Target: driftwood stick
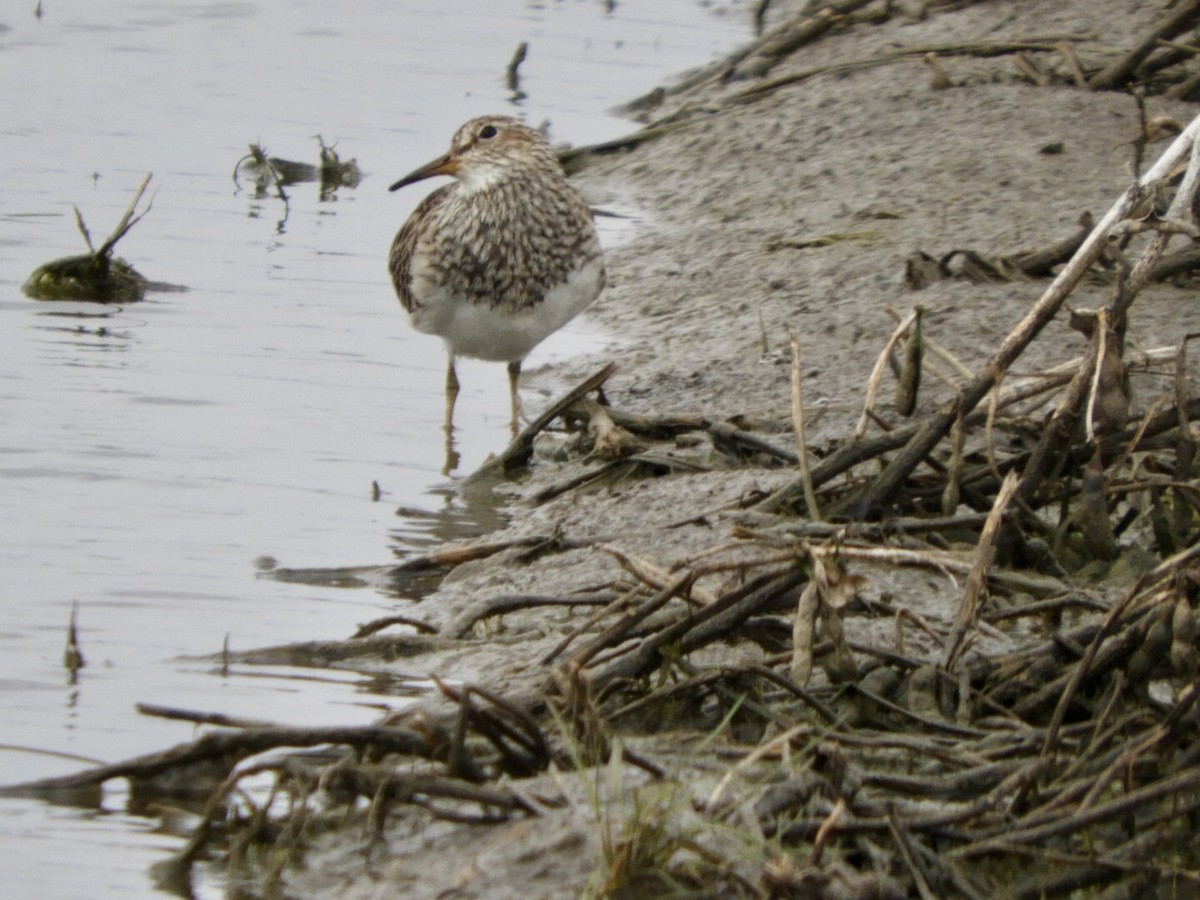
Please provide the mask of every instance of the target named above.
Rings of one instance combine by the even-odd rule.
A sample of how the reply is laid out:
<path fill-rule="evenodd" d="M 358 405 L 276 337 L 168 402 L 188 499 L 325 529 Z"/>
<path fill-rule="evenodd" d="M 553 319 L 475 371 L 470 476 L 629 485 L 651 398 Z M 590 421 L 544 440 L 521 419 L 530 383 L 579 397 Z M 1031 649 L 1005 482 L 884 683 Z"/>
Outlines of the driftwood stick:
<path fill-rule="evenodd" d="M 280 727 L 277 722 L 230 716 L 225 714 L 191 710 L 146 703 L 137 703 L 136 710 L 142 715 L 229 728 L 251 728 Z"/>
<path fill-rule="evenodd" d="M 1023 52 L 1056 52 L 1063 42 L 1086 40 L 1084 36 L 1059 34 L 1013 41 L 961 43 L 915 46 L 865 59 L 810 68 L 759 83 L 730 96 L 726 103 L 755 102 L 775 89 L 802 82 L 821 75 L 840 75 L 912 59 L 924 58 L 932 53 L 938 56 L 969 56 L 985 58 Z"/>
<path fill-rule="evenodd" d="M 1084 87 L 1087 83 L 1087 79 L 1074 48 L 1067 42 L 1062 42 L 1056 48 L 1067 63 L 1077 87 Z"/>
<path fill-rule="evenodd" d="M 964 424 L 961 418 L 956 418 L 950 430 L 950 456 L 946 468 L 945 482 L 941 497 L 941 509 L 944 515 L 952 515 L 958 508 L 961 498 L 961 492 L 965 466 L 964 452 L 965 432 Z M 998 472 L 993 463 L 993 468 Z"/>
<path fill-rule="evenodd" d="M 1099 345 L 1094 341 L 1089 343 L 1089 348 L 1058 407 L 1043 427 L 1038 441 L 1025 464 L 1019 496 L 1027 503 L 1031 503 L 1044 478 L 1048 476 L 1051 465 L 1050 457 L 1056 451 L 1067 447 L 1077 422 L 1080 408 L 1086 396 L 1096 365 L 1095 354 Z"/>
<path fill-rule="evenodd" d="M 1052 822 L 1028 828 L 1008 828 L 1002 837 L 977 842 L 950 853 L 951 857 L 962 858 L 996 850 L 998 845 L 1010 845 L 1016 843 L 1041 843 L 1052 837 L 1082 829 L 1089 825 L 1109 819 L 1118 819 L 1145 804 L 1178 794 L 1172 810 L 1173 815 L 1183 816 L 1200 807 L 1200 797 L 1194 791 L 1200 784 L 1200 771 L 1185 771 L 1121 794 L 1113 799 L 1084 810 L 1064 815 Z"/>
<path fill-rule="evenodd" d="M 610 407 L 607 412 L 615 424 L 629 431 L 653 438 L 669 438 L 686 432 L 707 430 L 712 424 L 710 419 L 698 414 L 670 414 L 653 416 L 633 413 Z"/>
<path fill-rule="evenodd" d="M 684 613 L 675 622 L 643 640 L 636 648 L 595 671 L 589 679 L 592 692 L 598 695 L 614 680 L 637 677 L 653 669 L 661 660 L 660 648 L 677 645 L 681 653 L 686 653 L 733 633 L 746 619 L 777 601 L 780 596 L 792 590 L 807 579 L 807 573 L 797 565 L 768 571 L 738 588 L 722 596 L 714 603 L 701 609 Z"/>
<path fill-rule="evenodd" d="M 903 447 L 918 430 L 914 426 L 876 436 L 866 441 L 850 443 L 824 459 L 809 471 L 814 488 L 819 487 L 857 465 L 893 450 Z M 798 480 L 781 488 L 759 502 L 756 506 L 759 511 L 772 512 L 786 506 L 802 495 L 801 486 Z"/>
<path fill-rule="evenodd" d="M 791 19 L 782 23 L 758 41 L 754 52 L 739 64 L 732 73 L 732 78 L 762 77 L 777 63 L 800 48 L 815 41 L 844 20 L 847 15 L 869 4 L 872 0 L 837 0 L 823 5 L 814 15 Z"/>
<path fill-rule="evenodd" d="M 37 797 L 99 785 L 114 778 L 149 778 L 170 770 L 200 762 L 227 760 L 231 768 L 239 759 L 280 747 L 309 747 L 327 744 L 341 744 L 357 747 L 367 747 L 421 757 L 428 757 L 433 750 L 426 736 L 405 728 L 376 726 L 358 727 L 335 727 L 279 727 L 247 729 L 233 732 L 214 732 L 167 750 L 85 770 L 71 775 L 44 779 L 0 788 L 0 796 L 17 797 Z"/>
<path fill-rule="evenodd" d="M 967 633 L 977 623 L 987 583 L 987 574 L 995 556 L 995 543 L 1004 514 L 1019 484 L 1019 479 L 1015 471 L 1010 471 L 1006 476 L 983 528 L 976 549 L 975 559 L 966 580 L 964 591 L 945 658 L 944 668 L 952 672 L 959 659 Z"/>
<path fill-rule="evenodd" d="M 468 637 L 476 623 L 487 618 L 525 609 L 554 606 L 571 608 L 584 606 L 588 607 L 609 605 L 617 597 L 611 592 L 602 592 L 578 597 L 548 597 L 533 595 L 511 595 L 490 597 L 469 606 L 437 631 L 441 636 L 457 639 Z"/>
<path fill-rule="evenodd" d="M 466 562 L 487 558 L 498 553 L 517 547 L 528 547 L 552 542 L 554 538 L 543 535 L 511 540 L 489 542 L 485 541 L 462 545 L 455 545 L 440 547 L 428 553 L 412 557 L 394 565 L 383 567 L 380 572 L 385 575 L 432 571 L 443 569 L 450 569 Z"/>
<path fill-rule="evenodd" d="M 549 665 L 570 647 L 580 636 L 589 632 L 602 621 L 617 612 L 628 609 L 637 595 L 641 594 L 641 589 L 636 586 L 619 594 L 607 593 L 610 600 L 590 615 L 582 622 L 575 626 L 547 653 L 539 661 L 541 665 Z"/>
<path fill-rule="evenodd" d="M 1151 277 L 1172 236 L 1171 230 L 1163 230 L 1158 232 L 1143 252 L 1129 274 L 1123 293 L 1114 304 L 1113 317 L 1113 326 L 1122 336 L 1125 331 L 1124 312 L 1129 303 Z M 1200 140 L 1192 140 L 1187 168 L 1165 216 L 1165 220 L 1192 225 L 1194 218 L 1192 211 L 1193 204 L 1200 181 Z"/>
<path fill-rule="evenodd" d="M 574 653 L 565 665 L 569 668 L 574 667 L 582 668 L 604 649 L 618 645 L 638 624 L 660 609 L 676 597 L 687 596 L 695 576 L 690 572 L 684 572 L 643 603 L 628 612 L 607 629 Z M 542 663 L 548 663 L 551 659 L 544 659 Z"/>
<path fill-rule="evenodd" d="M 351 640 L 365 638 L 393 625 L 402 625 L 414 628 L 418 633 L 431 634 L 439 633 L 437 628 L 421 620 L 408 616 L 398 614 L 378 618 L 367 623 L 361 624 L 351 636 Z"/>
<path fill-rule="evenodd" d="M 924 356 L 924 336 L 922 322 L 924 307 L 918 304 L 913 311 L 917 315 L 905 337 L 903 350 L 896 375 L 897 379 L 893 403 L 896 410 L 900 415 L 906 418 L 910 417 L 915 410 L 920 391 Z"/>
<path fill-rule="evenodd" d="M 713 439 L 714 445 L 737 453 L 760 453 L 793 466 L 799 466 L 798 456 L 787 448 L 778 447 L 769 441 L 751 432 L 739 428 L 728 422 L 714 422 L 706 429 Z"/>
<path fill-rule="evenodd" d="M 505 76 L 506 87 L 511 91 L 518 92 L 520 87 L 519 68 L 526 58 L 528 50 L 528 43 L 525 41 L 521 41 L 516 48 L 512 57 L 506 69 Z"/>
<path fill-rule="evenodd" d="M 595 548 L 611 555 L 625 571 L 654 590 L 659 591 L 676 582 L 676 576 L 671 572 L 614 545 L 602 544 Z M 686 602 L 707 606 L 716 602 L 718 598 L 710 591 L 691 584 L 692 579 L 685 579 L 679 584 L 687 588 L 680 595 Z"/>
<path fill-rule="evenodd" d="M 815 487 L 819 487 L 862 463 L 904 446 L 919 433 L 922 423 L 876 436 L 866 441 L 848 444 L 831 454 L 811 469 L 811 476 Z M 1004 390 L 997 404 L 997 408 L 1004 408 L 1037 396 L 1070 381 L 1072 376 L 1087 359 L 1079 358 L 1053 368 L 1042 375 L 1026 379 Z M 754 507 L 761 512 L 772 512 L 787 506 L 803 496 L 798 478 L 765 498 Z M 1142 364 L 1146 367 L 1174 359 L 1175 348 L 1155 348 L 1145 354 Z M 1146 434 L 1158 434 L 1175 424 L 1175 419 L 1166 420 L 1156 415 Z M 986 411 L 968 416 L 964 424 L 973 425 L 986 422 Z M 1110 452 L 1115 436 L 1110 435 L 1101 440 L 1105 453 Z M 1193 407 L 1200 408 L 1195 402 L 1189 402 L 1187 416 L 1200 415 Z M 1120 434 L 1124 441 L 1129 442 L 1136 433 L 1128 430 Z M 954 423 L 952 418 L 947 428 Z"/>
<path fill-rule="evenodd" d="M 1186 0 L 1174 12 L 1131 50 L 1106 68 L 1092 77 L 1087 84 L 1091 90 L 1114 90 L 1126 82 L 1140 63 L 1158 47 L 1161 40 L 1172 38 L 1192 25 L 1200 15 L 1200 0 Z"/>
<path fill-rule="evenodd" d="M 520 432 L 500 455 L 484 463 L 467 481 L 474 482 L 497 475 L 509 475 L 526 465 L 532 455 L 534 438 L 556 418 L 589 393 L 604 384 L 617 369 L 616 363 L 611 363 L 579 384 L 556 401 Z"/>
<path fill-rule="evenodd" d="M 1060 732 L 1066 713 L 1078 692 L 1096 657 L 1105 638 L 1109 635 L 1119 619 L 1136 599 L 1151 586 L 1200 557 L 1200 544 L 1196 544 L 1168 558 L 1150 571 L 1143 574 L 1104 618 L 1063 690 L 1046 731 L 1043 753 L 1049 755 L 1057 748 Z"/>
<path fill-rule="evenodd" d="M 1174 382 L 1175 404 L 1180 412 L 1176 443 L 1176 454 L 1175 477 L 1177 481 L 1188 481 L 1193 477 L 1196 455 L 1196 442 L 1192 435 L 1190 424 L 1185 414 L 1189 392 L 1187 349 L 1188 342 L 1200 337 L 1200 333 L 1190 333 L 1181 340 L 1178 349 Z M 1185 500 L 1184 492 L 1177 488 L 1175 492 L 1176 500 L 1173 510 L 1173 530 L 1176 538 L 1186 535 L 1188 520 L 1191 514 Z"/>
<path fill-rule="evenodd" d="M 1097 405 L 1100 400 L 1104 373 L 1109 350 L 1108 341 L 1112 331 L 1110 327 L 1108 311 L 1103 309 L 1096 313 L 1094 342 L 1096 343 L 1095 359 L 1089 383 L 1084 418 L 1084 426 L 1087 443 L 1094 443 L 1097 435 Z"/>
<path fill-rule="evenodd" d="M 1086 212 L 1080 216 L 1076 232 L 1070 236 L 1039 250 L 1022 253 L 1005 258 L 1006 262 L 1016 266 L 1021 272 L 1030 277 L 1045 277 L 1050 275 L 1053 268 L 1069 260 L 1078 250 L 1095 226 L 1090 214 Z"/>

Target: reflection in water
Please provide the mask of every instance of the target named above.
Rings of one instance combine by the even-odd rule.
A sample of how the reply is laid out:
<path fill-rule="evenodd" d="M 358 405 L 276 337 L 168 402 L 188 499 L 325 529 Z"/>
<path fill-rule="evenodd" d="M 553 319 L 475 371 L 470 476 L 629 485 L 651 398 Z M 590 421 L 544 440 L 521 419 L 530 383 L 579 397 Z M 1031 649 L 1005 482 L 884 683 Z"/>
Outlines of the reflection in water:
<path fill-rule="evenodd" d="M 461 455 L 456 448 L 454 427 L 448 412 L 446 422 L 443 428 L 445 437 L 445 459 L 441 471 L 442 475 L 449 477 L 452 473 L 456 472 L 461 464 Z"/>
<path fill-rule="evenodd" d="M 357 187 L 363 176 L 356 159 L 341 160 L 335 149 L 336 145 L 326 145 L 321 135 L 315 135 L 319 148 L 319 164 L 315 165 L 269 156 L 264 147 L 257 143 L 250 143 L 248 154 L 240 158 L 235 164 L 232 177 L 236 194 L 248 189 L 243 187 L 244 180 L 251 191 L 252 202 L 249 207 L 248 218 L 262 218 L 263 206 L 261 202 L 273 197 L 282 203 L 283 215 L 276 222 L 275 231 L 277 235 L 284 235 L 291 210 L 289 196 L 285 188 L 298 183 L 316 182 L 318 187 L 318 202 L 333 202 L 337 200 L 338 190 Z"/>
<path fill-rule="evenodd" d="M 390 531 L 394 553 L 399 559 L 449 543 L 458 543 L 478 538 L 502 527 L 506 523 L 500 511 L 501 500 L 489 486 L 464 481 L 454 485 L 445 485 L 431 489 L 428 494 L 433 500 L 441 500 L 437 509 L 428 509 L 406 506 L 398 507 L 395 514 L 403 519 L 403 523 Z"/>
<path fill-rule="evenodd" d="M 459 544 L 480 538 L 501 527 L 505 521 L 500 509 L 504 500 L 494 491 L 495 483 L 468 479 L 429 490 L 429 496 L 442 499 L 439 508 L 431 510 L 408 506 L 397 507 L 395 513 L 404 523 L 391 531 L 392 552 L 400 564 L 324 567 L 282 567 L 271 557 L 261 557 L 256 561 L 259 577 L 286 583 L 301 584 L 336 589 L 372 588 L 382 595 L 408 602 L 421 599 L 438 588 L 447 571 L 441 564 L 429 565 L 423 555 L 447 544 Z"/>
<path fill-rule="evenodd" d="M 36 331 L 45 337 L 40 343 L 44 349 L 53 349 L 53 358 L 46 360 L 56 365 L 90 367 L 117 365 L 111 354 L 125 355 L 136 346 L 137 333 L 132 326 L 145 325 L 144 321 L 130 321 L 125 308 L 118 306 L 103 307 L 93 304 L 56 302 L 36 312 L 36 319 L 45 321 L 36 326 Z M 70 351 L 68 356 L 57 356 L 60 351 Z"/>

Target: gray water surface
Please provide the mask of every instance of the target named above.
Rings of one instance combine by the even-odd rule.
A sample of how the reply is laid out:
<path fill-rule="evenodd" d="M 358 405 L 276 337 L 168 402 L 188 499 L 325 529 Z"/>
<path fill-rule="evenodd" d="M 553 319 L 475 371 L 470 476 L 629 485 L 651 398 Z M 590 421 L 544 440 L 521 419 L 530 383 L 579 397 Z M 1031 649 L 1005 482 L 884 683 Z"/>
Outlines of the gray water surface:
<path fill-rule="evenodd" d="M 470 116 L 499 111 L 550 124 L 552 138 L 582 144 L 616 137 L 633 127 L 606 111 L 748 38 L 750 9 L 695 0 L 354 2 L 111 2 L 43 0 L 39 19 L 32 0 L 0 11 L 3 159 L 0 192 L 0 783 L 74 772 L 79 757 L 108 762 L 162 749 L 194 736 L 189 724 L 139 716 L 133 704 L 145 702 L 293 723 L 365 723 L 404 701 L 386 686 L 349 674 L 261 670 L 228 672 L 178 657 L 294 641 L 344 636 L 400 603 L 384 592 L 294 584 L 256 577 L 254 559 L 268 554 L 286 567 L 386 564 L 406 550 L 489 527 L 446 488 L 442 432 L 444 352 L 439 341 L 410 332 L 388 282 L 385 261 L 392 234 L 432 184 L 388 194 L 391 181 L 443 151 L 453 130 Z M 117 786 L 96 809 L 0 800 L 0 861 L 6 896 L 106 898 L 153 894 L 147 868 L 180 842 L 128 810 Z M 153 207 L 117 249 L 149 279 L 187 287 L 123 307 L 29 301 L 19 287 L 37 264 L 85 250 L 71 207 L 77 204 L 97 243 L 110 232 L 146 172 L 152 172 Z M 235 186 L 230 173 L 253 141 L 277 156 L 316 163 L 319 135 L 366 172 L 362 183 L 323 201 L 315 184 L 293 185 L 288 203 Z M 461 474 L 506 443 L 508 414 L 503 366 L 467 362 L 457 416 Z M 584 318 L 540 347 L 526 368 L 610 341 Z M 61 662 L 73 604 L 86 666 L 72 685 Z M 504 69 L 520 41 L 529 43 L 518 100 L 504 84 Z M 535 411 L 546 398 L 533 391 L 525 403 Z"/>

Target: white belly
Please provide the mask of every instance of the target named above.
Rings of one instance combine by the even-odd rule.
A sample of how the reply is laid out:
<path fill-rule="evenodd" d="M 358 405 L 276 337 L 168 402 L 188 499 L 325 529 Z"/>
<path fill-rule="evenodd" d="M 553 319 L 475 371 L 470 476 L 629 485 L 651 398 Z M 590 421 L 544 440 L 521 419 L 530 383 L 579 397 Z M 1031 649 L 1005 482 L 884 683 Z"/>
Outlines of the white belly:
<path fill-rule="evenodd" d="M 451 355 L 506 362 L 523 359 L 540 342 L 568 322 L 590 304 L 600 291 L 603 281 L 602 260 L 598 257 L 571 273 L 567 281 L 549 290 L 540 303 L 526 309 L 516 310 L 500 305 L 487 305 L 470 303 L 425 279 L 420 271 L 414 272 L 414 294 L 420 298 L 420 305 L 409 314 L 413 325 L 420 332 L 442 336 Z"/>

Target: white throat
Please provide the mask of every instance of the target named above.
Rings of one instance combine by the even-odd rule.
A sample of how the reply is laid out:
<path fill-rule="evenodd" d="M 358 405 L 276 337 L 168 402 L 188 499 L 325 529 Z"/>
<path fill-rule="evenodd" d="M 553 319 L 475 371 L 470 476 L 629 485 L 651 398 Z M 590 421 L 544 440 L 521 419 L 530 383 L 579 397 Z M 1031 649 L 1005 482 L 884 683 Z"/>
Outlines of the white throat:
<path fill-rule="evenodd" d="M 461 186 L 461 191 L 465 194 L 471 194 L 488 189 L 502 180 L 504 173 L 503 169 L 496 166 L 474 164 L 469 169 L 461 169 L 455 174 Z"/>

